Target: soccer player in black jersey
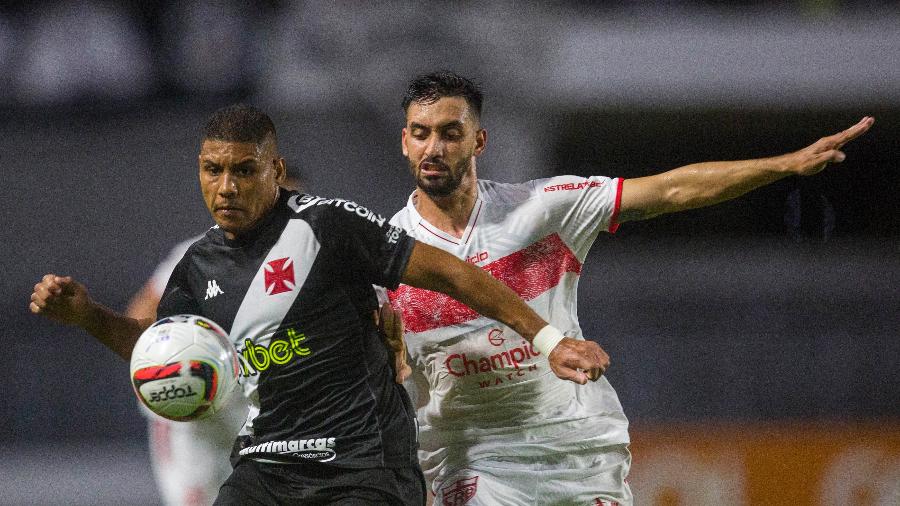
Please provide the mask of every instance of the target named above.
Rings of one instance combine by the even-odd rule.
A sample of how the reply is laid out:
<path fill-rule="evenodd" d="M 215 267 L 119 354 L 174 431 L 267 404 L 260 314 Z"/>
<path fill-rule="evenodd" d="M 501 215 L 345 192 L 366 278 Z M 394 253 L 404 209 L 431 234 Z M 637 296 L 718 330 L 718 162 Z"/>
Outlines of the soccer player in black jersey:
<path fill-rule="evenodd" d="M 395 289 L 399 283 L 447 293 L 485 316 L 504 322 L 529 341 L 550 343 L 549 365 L 560 378 L 585 383 L 587 370 L 605 370 L 610 360 L 596 343 L 563 338 L 509 289 L 483 271 L 436 248 L 416 241 L 374 212 L 348 200 L 321 198 L 278 189 L 285 173 L 284 160 L 278 156 L 274 125 L 267 115 L 249 106 L 232 106 L 217 111 L 207 124 L 199 158 L 199 176 L 204 200 L 217 225 L 190 248 L 174 270 L 160 302 L 157 318 L 188 312 L 209 317 L 226 329 L 245 360 L 243 388 L 251 404 L 251 413 L 236 446 L 234 471 L 220 490 L 217 504 L 423 504 L 426 495 L 417 457 L 415 420 L 406 392 L 394 382 L 393 359 L 383 345 L 370 315 L 378 306 L 373 283 Z M 84 286 L 67 276 L 48 274 L 33 288 L 30 311 L 83 328 L 126 360 L 140 334 L 153 320 L 128 318 L 93 301 Z"/>

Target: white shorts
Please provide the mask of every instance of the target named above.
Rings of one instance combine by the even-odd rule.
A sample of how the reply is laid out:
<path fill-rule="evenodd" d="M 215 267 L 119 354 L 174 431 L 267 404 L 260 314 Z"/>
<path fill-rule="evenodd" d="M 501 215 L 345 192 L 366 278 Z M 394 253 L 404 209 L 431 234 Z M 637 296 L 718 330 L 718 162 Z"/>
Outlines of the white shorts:
<path fill-rule="evenodd" d="M 150 442 L 149 446 L 152 466 L 157 485 L 163 501 L 167 506 L 200 506 L 213 504 L 219 489 L 232 471 L 229 458 L 236 436 L 246 420 L 248 407 L 245 397 L 236 395 L 223 410 L 206 419 L 190 422 L 170 421 L 147 412 Z"/>
<path fill-rule="evenodd" d="M 480 459 L 472 462 L 465 468 L 452 471 L 441 482 L 432 484 L 435 506 L 521 506 L 526 505 L 545 506 L 609 506 L 613 505 L 630 506 L 634 503 L 627 479 L 632 457 L 626 444 L 568 453 L 551 453 L 539 458 L 529 457 L 497 457 Z"/>

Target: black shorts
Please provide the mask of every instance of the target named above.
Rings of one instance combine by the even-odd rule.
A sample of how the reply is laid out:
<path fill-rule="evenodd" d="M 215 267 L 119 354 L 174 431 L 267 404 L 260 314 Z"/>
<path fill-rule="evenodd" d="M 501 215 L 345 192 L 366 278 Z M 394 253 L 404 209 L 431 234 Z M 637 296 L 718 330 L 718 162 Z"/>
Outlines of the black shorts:
<path fill-rule="evenodd" d="M 344 469 L 321 465 L 260 463 L 249 459 L 242 459 L 237 465 L 220 490 L 214 506 L 239 505 L 330 505 L 353 506 L 384 505 L 420 506 L 425 504 L 426 495 L 424 478 L 419 467 L 391 468 Z"/>

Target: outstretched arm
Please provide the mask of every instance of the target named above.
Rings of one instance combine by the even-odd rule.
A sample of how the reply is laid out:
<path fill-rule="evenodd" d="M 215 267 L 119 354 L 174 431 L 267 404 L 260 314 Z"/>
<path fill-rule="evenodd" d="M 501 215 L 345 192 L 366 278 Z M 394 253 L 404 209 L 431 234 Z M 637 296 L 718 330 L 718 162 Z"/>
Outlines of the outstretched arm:
<path fill-rule="evenodd" d="M 142 332 L 152 324 L 153 318 L 134 319 L 117 313 L 91 299 L 85 287 L 68 276 L 63 277 L 53 274 L 47 274 L 35 286 L 31 296 L 30 309 L 33 313 L 42 315 L 59 322 L 81 327 L 125 360 L 129 360 L 135 343 Z"/>
<path fill-rule="evenodd" d="M 447 252 L 420 242 L 416 242 L 401 282 L 412 286 L 444 293 L 464 303 L 480 314 L 506 324 L 538 348 L 547 347 L 543 349 L 550 363 L 551 368 L 558 377 L 583 384 L 589 379 L 596 379 L 609 366 L 609 357 L 595 342 L 565 338 L 538 315 L 508 287 L 482 270 L 455 257 Z"/>
<path fill-rule="evenodd" d="M 791 175 L 811 175 L 820 172 L 829 163 L 839 163 L 845 159 L 845 155 L 840 149 L 847 143 L 865 133 L 874 124 L 874 117 L 864 117 L 860 122 L 842 132 L 823 138 L 799 151 L 769 158 L 735 161 L 711 162 L 692 164 L 652 176 L 623 180 L 619 222 L 650 218 L 658 215 L 712 205 L 735 198 L 755 189 Z"/>

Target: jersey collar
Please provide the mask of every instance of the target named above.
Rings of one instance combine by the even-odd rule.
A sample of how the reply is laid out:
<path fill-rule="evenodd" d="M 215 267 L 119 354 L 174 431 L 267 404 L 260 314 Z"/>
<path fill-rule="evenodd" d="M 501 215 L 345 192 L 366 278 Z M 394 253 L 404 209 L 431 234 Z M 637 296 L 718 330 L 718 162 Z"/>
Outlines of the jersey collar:
<path fill-rule="evenodd" d="M 474 229 L 483 211 L 484 203 L 482 196 L 480 185 L 477 185 L 478 194 L 462 238 L 458 238 L 441 230 L 427 221 L 426 219 L 421 216 L 414 205 L 413 198 L 415 191 L 408 196 L 407 208 L 412 218 L 411 222 L 422 231 L 430 235 L 437 237 L 443 243 L 449 243 L 458 246 L 468 244 L 473 234 Z"/>

